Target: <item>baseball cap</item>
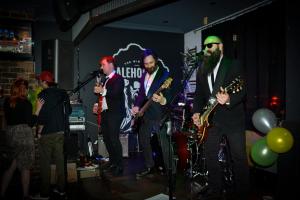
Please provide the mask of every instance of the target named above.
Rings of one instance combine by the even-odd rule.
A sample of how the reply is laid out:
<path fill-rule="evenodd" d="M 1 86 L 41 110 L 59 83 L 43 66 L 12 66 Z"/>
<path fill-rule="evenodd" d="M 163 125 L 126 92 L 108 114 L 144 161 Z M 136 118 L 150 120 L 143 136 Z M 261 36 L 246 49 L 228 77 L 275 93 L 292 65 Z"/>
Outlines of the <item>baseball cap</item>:
<path fill-rule="evenodd" d="M 52 73 L 48 71 L 42 71 L 40 75 L 37 76 L 37 79 L 43 81 L 49 82 L 50 83 L 54 82 L 54 78 Z"/>

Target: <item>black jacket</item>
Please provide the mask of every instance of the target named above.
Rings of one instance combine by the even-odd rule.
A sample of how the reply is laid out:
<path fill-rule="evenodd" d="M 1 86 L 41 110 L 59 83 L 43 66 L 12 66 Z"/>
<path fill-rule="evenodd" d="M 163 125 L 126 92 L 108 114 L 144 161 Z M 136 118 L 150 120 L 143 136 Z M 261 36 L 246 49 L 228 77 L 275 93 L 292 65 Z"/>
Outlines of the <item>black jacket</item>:
<path fill-rule="evenodd" d="M 204 108 L 207 104 L 208 100 L 211 95 L 215 96 L 221 85 L 224 88 L 230 84 L 235 78 L 239 77 L 244 80 L 243 72 L 242 66 L 237 61 L 233 60 L 223 57 L 223 58 L 220 64 L 215 83 L 213 94 L 210 93 L 207 76 L 198 71 L 196 81 L 196 89 L 193 104 L 193 113 L 202 113 Z M 217 126 L 221 126 L 238 127 L 244 126 L 245 119 L 243 102 L 245 98 L 246 91 L 245 83 L 242 90 L 236 93 L 229 94 L 230 96 L 230 105 L 218 105 L 215 110 L 214 114 L 211 114 L 212 120 L 213 125 Z"/>
<path fill-rule="evenodd" d="M 158 71 L 152 83 L 148 92 L 147 96 L 146 97 L 144 83 L 145 77 L 147 72 L 144 72 L 140 80 L 140 85 L 141 85 L 139 90 L 138 95 L 135 100 L 134 106 L 138 106 L 140 109 L 144 104 L 144 103 L 150 99 L 153 95 L 161 86 L 168 77 L 169 75 L 168 71 L 162 67 L 159 67 Z M 144 113 L 144 117 L 147 119 L 156 120 L 160 120 L 163 115 L 164 111 L 164 106 L 161 106 L 159 103 L 153 102 L 148 108 L 146 112 Z M 167 103 L 170 96 L 170 91 L 168 90 L 164 90 L 163 93 L 166 98 L 167 98 Z"/>
<path fill-rule="evenodd" d="M 42 90 L 38 97 L 44 99 L 45 102 L 39 114 L 38 119 L 38 124 L 43 125 L 42 134 L 49 134 L 54 133 L 60 131 L 65 131 L 69 129 L 69 115 L 71 114 L 72 110 L 70 104 L 69 96 L 68 95 L 65 90 L 54 87 L 49 87 L 49 88 Z"/>
<path fill-rule="evenodd" d="M 126 113 L 125 109 L 124 84 L 124 80 L 122 76 L 116 73 L 115 73 L 113 77 L 107 81 L 106 86 L 107 91 L 106 96 L 105 96 L 108 108 L 108 110 L 110 113 L 114 113 L 124 117 Z"/>

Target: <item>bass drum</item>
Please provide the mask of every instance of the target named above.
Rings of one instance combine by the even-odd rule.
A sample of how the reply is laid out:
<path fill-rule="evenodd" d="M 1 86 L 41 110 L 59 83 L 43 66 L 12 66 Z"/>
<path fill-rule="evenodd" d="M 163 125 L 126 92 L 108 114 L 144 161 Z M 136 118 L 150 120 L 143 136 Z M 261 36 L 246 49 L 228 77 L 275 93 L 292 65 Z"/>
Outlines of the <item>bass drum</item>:
<path fill-rule="evenodd" d="M 177 154 L 178 158 L 178 167 L 180 171 L 185 171 L 198 164 L 200 160 L 200 150 L 199 146 L 200 146 L 195 138 L 194 135 L 188 132 L 177 132 L 174 134 L 175 146 L 175 153 Z"/>

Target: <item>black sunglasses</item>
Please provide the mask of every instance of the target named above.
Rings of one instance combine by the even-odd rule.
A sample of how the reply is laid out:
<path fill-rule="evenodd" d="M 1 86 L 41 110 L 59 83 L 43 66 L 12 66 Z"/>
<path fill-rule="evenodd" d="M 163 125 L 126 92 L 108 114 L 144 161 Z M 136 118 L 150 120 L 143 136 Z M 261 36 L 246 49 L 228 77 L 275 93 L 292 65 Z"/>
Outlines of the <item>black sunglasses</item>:
<path fill-rule="evenodd" d="M 205 44 L 204 46 L 204 50 L 206 47 L 210 49 L 211 47 L 212 49 L 213 44 L 221 44 L 219 43 L 208 43 L 210 44 Z"/>

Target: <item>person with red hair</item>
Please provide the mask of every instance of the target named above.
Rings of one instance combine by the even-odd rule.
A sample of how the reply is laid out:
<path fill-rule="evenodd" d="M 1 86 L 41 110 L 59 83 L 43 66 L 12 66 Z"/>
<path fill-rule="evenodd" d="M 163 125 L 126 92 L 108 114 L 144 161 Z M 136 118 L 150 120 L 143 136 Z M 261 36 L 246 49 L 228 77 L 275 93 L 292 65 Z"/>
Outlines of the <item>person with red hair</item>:
<path fill-rule="evenodd" d="M 44 103 L 42 99 L 37 100 L 36 110 L 34 116 L 32 113 L 32 106 L 27 98 L 28 90 L 28 81 L 21 78 L 19 78 L 11 85 L 10 96 L 4 100 L 4 111 L 7 124 L 6 135 L 6 141 L 7 145 L 11 148 L 12 152 L 12 161 L 8 169 L 4 173 L 1 182 L 1 198 L 4 198 L 6 190 L 13 175 L 15 170 L 18 168 L 21 172 L 21 179 L 23 190 L 23 195 L 24 199 L 28 198 L 29 199 L 28 195 L 30 179 L 30 169 L 32 166 L 34 161 L 35 153 L 33 132 L 31 127 L 34 125 L 37 120 L 37 116 L 39 113 Z"/>
<path fill-rule="evenodd" d="M 109 162 L 106 167 L 102 166 L 102 168 L 107 168 L 111 171 L 113 176 L 123 176 L 122 146 L 119 138 L 120 132 L 120 126 L 122 121 L 125 116 L 124 84 L 124 80 L 122 76 L 116 73 L 115 69 L 114 58 L 111 56 L 104 56 L 99 61 L 99 66 L 100 68 L 106 76 L 106 80 L 103 84 L 99 84 L 94 87 L 94 93 L 101 97 L 102 97 L 101 105 L 95 104 L 93 108 L 93 113 L 101 115 L 101 123 L 100 121 L 101 132 L 106 147 L 109 154 Z"/>

